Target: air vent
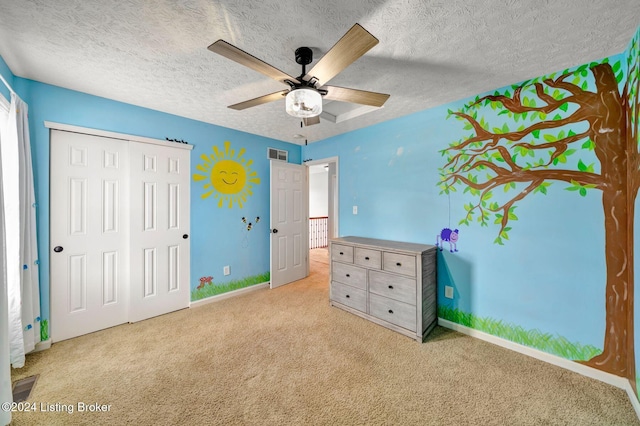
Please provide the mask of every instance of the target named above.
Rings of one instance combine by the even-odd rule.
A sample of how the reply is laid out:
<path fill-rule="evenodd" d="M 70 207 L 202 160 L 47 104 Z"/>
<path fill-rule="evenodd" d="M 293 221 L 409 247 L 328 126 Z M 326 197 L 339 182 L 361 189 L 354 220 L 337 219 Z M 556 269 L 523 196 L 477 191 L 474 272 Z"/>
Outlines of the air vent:
<path fill-rule="evenodd" d="M 284 161 L 288 161 L 288 151 L 275 149 L 273 148 L 268 148 L 268 158 L 270 159 Z"/>
<path fill-rule="evenodd" d="M 35 375 L 14 382 L 12 390 L 13 402 L 19 402 L 26 401 L 30 396 L 39 376 L 40 375 Z"/>

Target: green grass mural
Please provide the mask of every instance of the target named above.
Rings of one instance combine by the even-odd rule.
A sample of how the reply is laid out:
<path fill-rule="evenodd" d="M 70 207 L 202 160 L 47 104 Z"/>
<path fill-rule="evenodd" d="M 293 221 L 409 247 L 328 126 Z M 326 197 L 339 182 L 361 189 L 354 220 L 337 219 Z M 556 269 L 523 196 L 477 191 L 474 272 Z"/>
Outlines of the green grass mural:
<path fill-rule="evenodd" d="M 192 290 L 191 295 L 191 301 L 195 301 L 217 295 L 263 283 L 270 281 L 270 272 L 267 272 L 253 276 L 250 276 L 242 279 L 229 281 L 230 282 L 219 284 L 215 284 L 209 279 L 208 284 Z"/>
<path fill-rule="evenodd" d="M 568 359 L 578 361 L 587 361 L 600 354 L 603 350 L 590 345 L 583 345 L 571 342 L 561 336 L 554 336 L 535 329 L 527 330 L 522 327 L 491 318 L 485 317 L 479 317 L 469 313 L 463 312 L 457 309 L 444 306 L 438 306 L 438 317 L 486 333 L 526 346 Z"/>
<path fill-rule="evenodd" d="M 48 326 L 48 320 L 42 320 L 41 322 L 40 333 L 41 341 L 46 341 L 49 339 Z"/>

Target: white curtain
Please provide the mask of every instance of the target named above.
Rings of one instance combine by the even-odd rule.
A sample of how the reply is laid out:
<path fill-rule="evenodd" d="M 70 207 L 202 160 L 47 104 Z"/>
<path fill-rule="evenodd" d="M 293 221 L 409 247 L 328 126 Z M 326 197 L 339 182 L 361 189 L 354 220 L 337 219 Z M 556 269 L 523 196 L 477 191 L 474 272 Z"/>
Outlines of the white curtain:
<path fill-rule="evenodd" d="M 7 251 L 5 233 L 4 198 L 2 188 L 2 141 L 3 131 L 0 132 L 0 312 L 4 314 L 0 316 L 0 403 L 9 402 L 13 402 L 10 367 L 9 320 L 7 313 L 8 311 L 8 292 L 6 268 L 6 255 Z M 4 127 L 2 124 L 7 122 L 9 108 L 3 105 L 5 99 L 0 99 L 0 119 L 0 130 Z M 0 425 L 8 425 L 11 421 L 11 411 L 0 410 Z"/>
<path fill-rule="evenodd" d="M 2 169 L 5 215 L 7 278 L 8 286 L 9 331 L 11 364 L 16 368 L 24 366 L 25 354 L 33 350 L 40 339 L 40 309 L 35 210 L 36 206 L 35 201 L 32 164 L 28 123 L 28 107 L 18 96 L 12 93 L 8 119 L 2 130 Z"/>

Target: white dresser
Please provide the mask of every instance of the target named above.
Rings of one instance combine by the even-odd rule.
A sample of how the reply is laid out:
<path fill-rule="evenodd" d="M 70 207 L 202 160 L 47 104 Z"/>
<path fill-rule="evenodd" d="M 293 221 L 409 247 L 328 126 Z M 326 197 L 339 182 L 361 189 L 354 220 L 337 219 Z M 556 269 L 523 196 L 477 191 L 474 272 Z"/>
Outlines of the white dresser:
<path fill-rule="evenodd" d="M 345 310 L 422 342 L 426 336 L 437 324 L 436 283 L 436 246 L 349 236 L 330 240 L 330 304 Z"/>

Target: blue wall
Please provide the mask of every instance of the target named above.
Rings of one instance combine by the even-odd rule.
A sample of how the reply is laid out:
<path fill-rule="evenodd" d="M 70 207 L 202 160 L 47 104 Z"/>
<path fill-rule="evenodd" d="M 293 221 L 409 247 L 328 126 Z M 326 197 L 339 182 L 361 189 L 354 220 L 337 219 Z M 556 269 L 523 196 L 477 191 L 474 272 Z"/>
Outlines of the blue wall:
<path fill-rule="evenodd" d="M 317 160 L 334 156 L 339 156 L 340 236 L 355 235 L 430 244 L 436 244 L 436 236 L 444 227 L 459 228 L 458 252 L 450 253 L 446 244 L 438 259 L 438 304 L 479 318 L 504 322 L 527 332 L 531 330 L 581 346 L 589 345 L 602 350 L 605 327 L 605 287 L 604 216 L 601 192 L 589 190 L 585 197 L 566 189 L 568 185 L 553 182 L 546 194 L 531 194 L 516 204 L 517 219 L 509 223 L 512 228 L 504 245 L 494 243 L 498 230 L 492 218 L 485 228 L 475 221 L 469 226 L 459 224 L 466 214 L 465 205 L 475 200 L 460 189 L 450 194 L 440 194 L 440 170 L 447 162 L 440 152 L 453 143 L 469 136 L 471 130 L 463 128 L 466 123 L 447 117 L 449 110 L 459 110 L 473 99 L 467 99 L 410 115 L 311 144 L 303 149 L 302 157 Z M 454 286 L 454 299 L 445 299 L 444 285 Z M 582 158 L 587 164 L 594 162 L 594 156 L 587 151 Z M 622 55 L 609 58 L 611 63 L 624 59 Z M 353 205 L 358 205 L 358 215 L 351 214 Z M 504 195 L 500 187 L 495 193 L 499 197 Z M 514 90 L 510 86 L 499 91 Z M 567 167 L 578 168 L 575 162 Z"/>
<path fill-rule="evenodd" d="M 251 168 L 260 179 L 260 183 L 253 186 L 253 194 L 241 208 L 235 203 L 232 209 L 225 206 L 219 208 L 213 197 L 202 199 L 203 187 L 201 182 L 191 181 L 191 289 L 195 289 L 201 276 L 214 276 L 214 282 L 219 284 L 269 272 L 269 162 L 267 158 L 267 147 L 288 150 L 290 162 L 300 164 L 300 146 L 189 119 L 16 77 L 11 76 L 16 92 L 28 103 L 36 196 L 38 204 L 37 217 L 38 221 L 42 319 L 49 319 L 49 129 L 45 128 L 44 122 L 49 121 L 164 140 L 166 137 L 185 140 L 194 146 L 191 156 L 191 173 L 197 173 L 196 166 L 202 162 L 200 155 L 211 153 L 213 145 L 223 150 L 225 141 L 229 141 L 234 150 L 246 149 L 243 158 L 253 160 Z M 243 216 L 253 218 L 260 215 L 261 220 L 249 233 L 241 220 Z M 227 277 L 222 274 L 224 265 L 230 265 L 231 274 Z M 5 77 L 9 69 L 0 69 Z"/>
<path fill-rule="evenodd" d="M 0 55 L 0 73 L 9 84 L 13 87 L 13 82 L 14 76 L 2 57 Z M 5 85 L 0 82 L 0 94 L 8 100 L 10 100 L 10 94 L 9 90 L 5 86 Z"/>

